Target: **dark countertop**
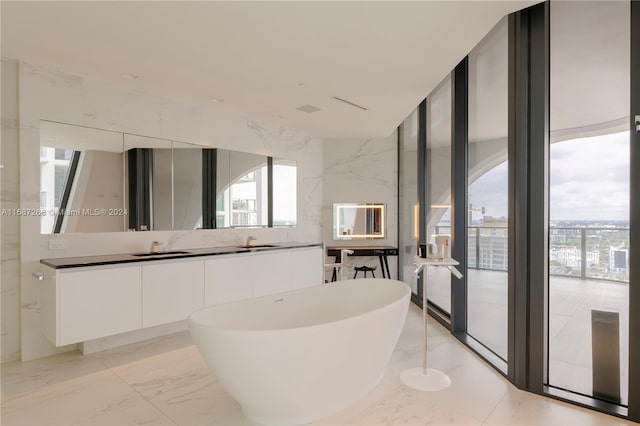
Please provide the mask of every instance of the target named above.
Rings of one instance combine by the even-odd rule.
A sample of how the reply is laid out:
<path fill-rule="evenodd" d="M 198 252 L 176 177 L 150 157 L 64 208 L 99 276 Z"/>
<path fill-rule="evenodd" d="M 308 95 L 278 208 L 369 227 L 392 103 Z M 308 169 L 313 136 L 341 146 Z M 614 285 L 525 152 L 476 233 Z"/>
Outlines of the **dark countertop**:
<path fill-rule="evenodd" d="M 106 265 L 152 261 L 170 259 L 178 259 L 196 257 L 248 253 L 307 247 L 322 247 L 321 243 L 306 243 L 290 242 L 288 243 L 275 243 L 271 245 L 260 247 L 262 244 L 255 244 L 255 248 L 246 248 L 239 246 L 213 247 L 208 248 L 186 249 L 178 249 L 172 250 L 165 254 L 161 253 L 154 255 L 135 256 L 142 253 L 132 253 L 92 256 L 45 259 L 41 259 L 40 263 L 55 269 L 59 269 Z"/>

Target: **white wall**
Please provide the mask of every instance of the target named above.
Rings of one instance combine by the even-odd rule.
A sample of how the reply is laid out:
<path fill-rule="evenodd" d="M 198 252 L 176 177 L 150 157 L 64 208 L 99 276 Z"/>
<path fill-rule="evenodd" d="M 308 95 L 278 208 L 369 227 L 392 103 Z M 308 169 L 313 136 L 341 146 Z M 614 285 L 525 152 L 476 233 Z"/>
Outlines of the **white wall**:
<path fill-rule="evenodd" d="M 15 313 L 17 299 L 9 300 L 6 319 L 3 299 L 2 324 L 2 355 L 20 352 L 23 361 L 75 348 L 54 348 L 40 332 L 39 283 L 30 275 L 41 268 L 38 260 L 46 258 L 142 251 L 147 250 L 153 240 L 166 241 L 171 248 L 190 248 L 236 244 L 244 241 L 248 235 L 255 235 L 259 242 L 305 241 L 316 242 L 321 241 L 322 179 L 322 144 L 320 140 L 310 138 L 268 118 L 250 117 L 228 105 L 199 104 L 168 99 L 54 70 L 20 61 L 18 74 L 19 100 L 20 207 L 25 208 L 39 208 L 39 175 L 32 170 L 38 170 L 39 154 L 39 121 L 43 119 L 228 149 L 294 159 L 298 165 L 298 227 L 290 229 L 213 230 L 86 234 L 40 235 L 38 217 L 21 217 L 20 222 L 20 266 L 21 348 L 17 346 L 17 327 L 13 326 L 5 333 L 4 327 L 11 313 Z M 65 240 L 66 250 L 48 251 L 48 242 L 55 239 Z M 4 147 L 4 112 L 3 108 L 3 151 Z M 3 65 L 3 104 L 4 100 L 4 69 Z M 3 250 L 3 276 L 5 271 Z"/>
<path fill-rule="evenodd" d="M 1 220 L 1 323 L 1 362 L 19 359 L 20 332 L 19 269 L 20 265 L 19 260 L 20 245 L 19 240 L 19 217 L 2 213 Z M 1 162 L 5 167 L 0 170 L 1 186 L 0 209 L 14 209 L 18 207 L 19 186 L 18 147 L 18 92 L 17 88 L 18 68 L 16 62 L 2 60 L 1 69 L 2 80 L 1 87 L 1 109 L 2 113 L 1 128 Z"/>
<path fill-rule="evenodd" d="M 397 130 L 386 138 L 378 139 L 326 139 L 323 144 L 323 207 L 322 211 L 323 223 L 322 237 L 327 246 L 348 244 L 357 246 L 376 245 L 385 245 L 397 247 L 398 243 L 397 225 L 398 221 L 397 164 Z M 336 241 L 332 240 L 333 216 L 332 205 L 337 202 L 380 202 L 386 204 L 387 216 L 387 238 L 378 240 L 364 240 Z M 378 258 L 350 257 L 350 267 L 364 265 L 377 266 L 376 277 L 382 277 Z M 389 257 L 390 272 L 393 278 L 397 278 L 397 257 Z M 333 258 L 327 260 L 333 262 Z"/>

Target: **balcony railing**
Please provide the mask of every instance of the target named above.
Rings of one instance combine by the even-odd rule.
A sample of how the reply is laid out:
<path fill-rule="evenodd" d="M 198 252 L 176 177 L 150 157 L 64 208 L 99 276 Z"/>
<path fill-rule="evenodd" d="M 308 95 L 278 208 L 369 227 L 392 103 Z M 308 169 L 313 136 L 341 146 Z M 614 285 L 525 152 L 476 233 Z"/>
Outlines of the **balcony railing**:
<path fill-rule="evenodd" d="M 629 282 L 629 227 L 558 227 L 554 226 L 549 228 L 549 275 L 583 279 Z M 503 271 L 508 271 L 508 228 L 502 227 L 468 226 L 468 250 L 467 267 L 473 269 Z M 437 226 L 435 233 L 450 233 L 450 226 Z"/>

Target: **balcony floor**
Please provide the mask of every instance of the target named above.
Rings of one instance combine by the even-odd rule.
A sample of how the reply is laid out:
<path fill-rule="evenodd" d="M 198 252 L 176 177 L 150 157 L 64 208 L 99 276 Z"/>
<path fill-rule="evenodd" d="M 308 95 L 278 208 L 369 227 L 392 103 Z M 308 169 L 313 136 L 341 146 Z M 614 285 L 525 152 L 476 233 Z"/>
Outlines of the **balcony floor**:
<path fill-rule="evenodd" d="M 552 276 L 550 280 L 549 365 L 549 384 L 562 388 L 589 395 L 592 393 L 591 320 L 591 309 L 619 311 L 620 319 L 620 343 L 621 393 L 622 400 L 625 405 L 628 397 L 628 327 L 629 323 L 628 284 L 604 281 Z M 468 274 L 469 290 L 468 297 L 468 330 L 471 335 L 499 355 L 505 359 L 507 350 L 507 273 L 498 271 L 470 270 Z M 447 311 L 450 311 L 449 272 L 444 268 L 431 268 L 428 277 L 428 292 L 430 300 Z"/>

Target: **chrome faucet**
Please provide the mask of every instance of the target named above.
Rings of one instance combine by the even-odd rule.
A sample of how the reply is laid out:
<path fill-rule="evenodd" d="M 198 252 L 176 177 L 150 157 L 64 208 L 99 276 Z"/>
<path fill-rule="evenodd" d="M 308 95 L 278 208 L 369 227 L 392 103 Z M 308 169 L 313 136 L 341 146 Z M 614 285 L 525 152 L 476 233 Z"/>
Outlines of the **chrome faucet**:
<path fill-rule="evenodd" d="M 248 236 L 246 242 L 246 247 L 251 247 L 253 246 L 253 242 L 257 240 L 256 239 L 254 236 Z"/>
<path fill-rule="evenodd" d="M 163 244 L 158 241 L 152 241 L 151 246 L 150 252 L 153 253 L 159 253 L 160 249 L 160 248 L 162 245 Z"/>

